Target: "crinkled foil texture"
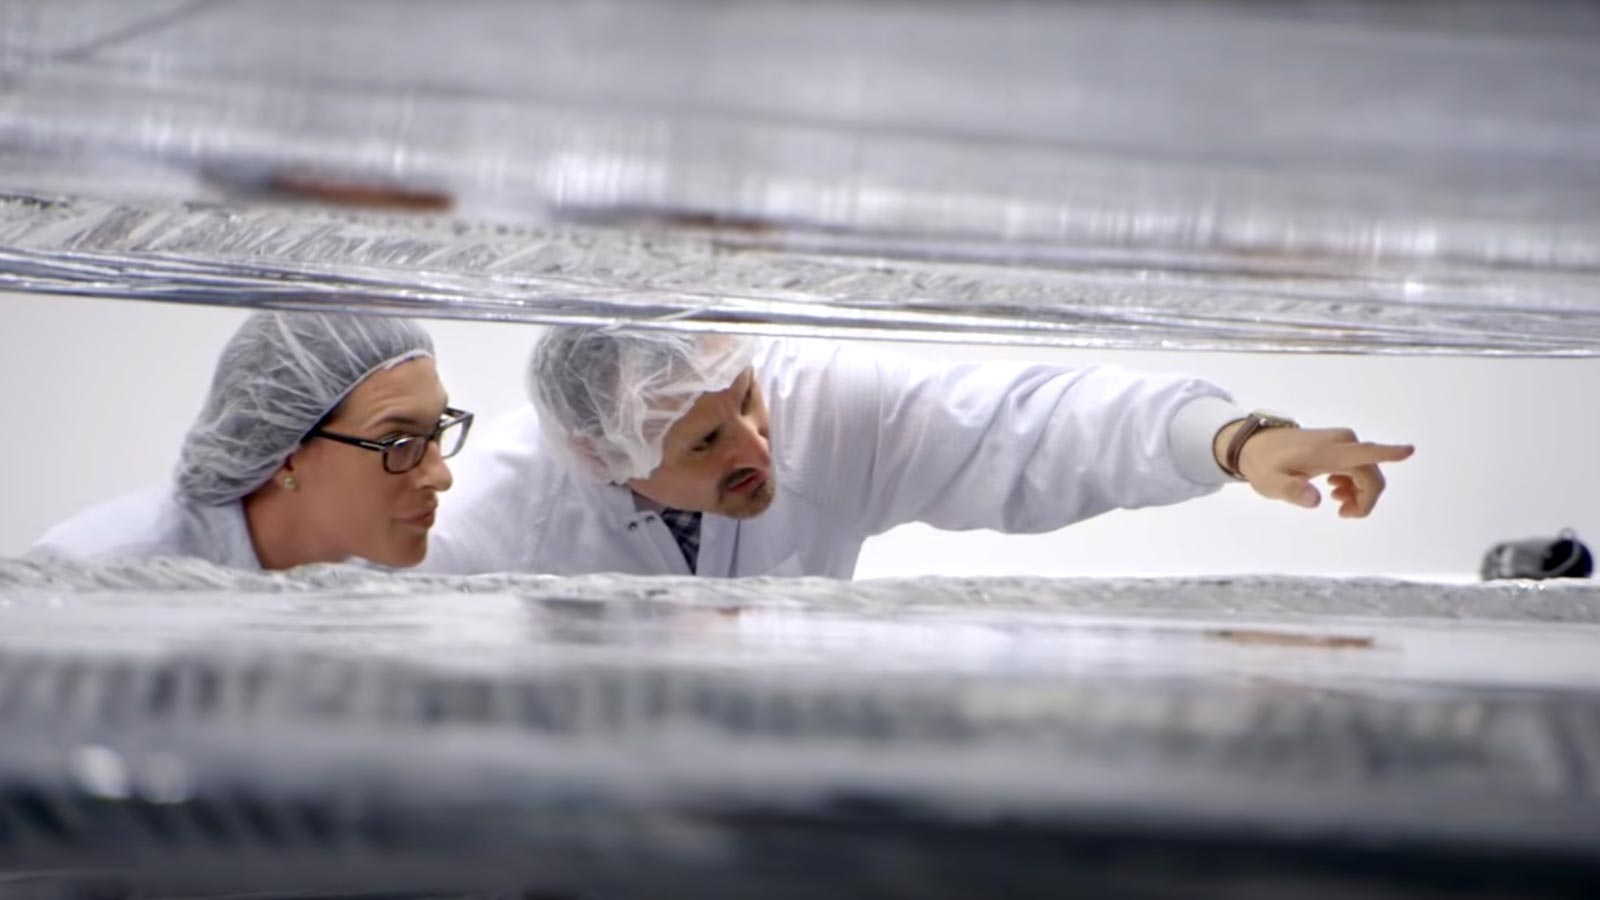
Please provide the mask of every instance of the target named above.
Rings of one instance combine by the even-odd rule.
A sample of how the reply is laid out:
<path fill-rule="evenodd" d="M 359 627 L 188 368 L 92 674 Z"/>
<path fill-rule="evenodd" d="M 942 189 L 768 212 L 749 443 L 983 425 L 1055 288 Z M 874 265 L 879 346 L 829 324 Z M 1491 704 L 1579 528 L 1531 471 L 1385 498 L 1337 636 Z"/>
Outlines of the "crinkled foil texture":
<path fill-rule="evenodd" d="M 931 833 L 955 828 L 966 842 L 988 840 L 1002 820 L 1006 860 L 1025 859 L 1039 894 L 1067 875 L 1015 843 L 1025 835 L 1115 834 L 1153 827 L 1178 842 L 1224 833 L 1270 843 L 1314 833 L 1314 846 L 1471 853 L 1486 845 L 1592 861 L 1600 726 L 1592 648 L 1600 604 L 1593 582 L 1444 585 L 1384 580 L 1293 578 L 827 580 L 405 575 L 335 565 L 249 574 L 180 559 L 102 566 L 30 558 L 0 562 L 0 780 L 33 859 L 104 868 L 143 847 L 195 842 L 182 866 L 154 852 L 139 867 L 188 886 L 201 875 L 255 887 L 334 871 L 370 888 L 403 864 L 446 885 L 484 869 L 537 886 L 563 873 L 596 884 L 619 874 L 603 861 L 636 857 L 627 886 L 650 894 L 687 854 L 719 877 L 782 878 L 789 852 L 832 861 L 807 875 L 820 888 L 875 884 L 869 849 L 892 845 L 902 872 L 988 872 L 981 859 L 946 860 Z M 305 841 L 305 870 L 255 872 L 241 849 Z M 321 836 L 301 837 L 299 803 L 316 806 Z M 797 830 L 776 835 L 751 825 L 777 815 Z M 183 827 L 134 829 L 146 818 Z"/>
<path fill-rule="evenodd" d="M 510 4 L 110 2 L 0 4 L 1 286 L 20 290 L 279 307 L 300 304 L 517 321 L 637 321 L 667 327 L 1122 347 L 1342 352 L 1595 355 L 1600 336 L 1600 17 L 1586 4 L 1348 4 L 839 3 L 599 2 Z"/>

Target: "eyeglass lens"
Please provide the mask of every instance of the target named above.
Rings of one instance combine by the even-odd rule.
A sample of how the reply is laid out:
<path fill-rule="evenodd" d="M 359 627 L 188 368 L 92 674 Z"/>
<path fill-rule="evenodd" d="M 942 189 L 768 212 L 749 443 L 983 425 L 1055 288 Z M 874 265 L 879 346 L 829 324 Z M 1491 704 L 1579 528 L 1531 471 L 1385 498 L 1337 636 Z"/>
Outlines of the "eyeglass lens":
<path fill-rule="evenodd" d="M 384 466 L 389 473 L 400 474 L 410 471 L 420 465 L 426 455 L 429 439 L 421 436 L 406 436 L 387 446 L 384 455 Z M 465 420 L 456 420 L 446 424 L 436 435 L 443 459 L 454 455 L 462 448 L 466 434 Z"/>
<path fill-rule="evenodd" d="M 437 437 L 442 456 L 447 459 L 453 456 L 462 449 L 467 433 L 466 426 L 471 418 L 459 418 L 448 423 L 440 431 Z"/>

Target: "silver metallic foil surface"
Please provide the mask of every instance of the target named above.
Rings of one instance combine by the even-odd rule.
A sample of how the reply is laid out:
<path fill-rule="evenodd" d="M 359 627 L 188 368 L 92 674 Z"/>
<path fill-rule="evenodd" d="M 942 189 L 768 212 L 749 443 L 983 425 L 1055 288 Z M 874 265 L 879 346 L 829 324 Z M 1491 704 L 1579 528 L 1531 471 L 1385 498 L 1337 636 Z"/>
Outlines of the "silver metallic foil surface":
<path fill-rule="evenodd" d="M 190 560 L 98 567 L 46 560 L 5 560 L 0 573 L 0 873 L 44 896 L 323 896 L 356 892 L 446 896 L 972 897 L 1000 883 L 1011 896 L 1052 897 L 1071 887 L 1108 897 L 1258 897 L 1261 884 L 1326 897 L 1443 897 L 1468 884 L 1477 897 L 1582 897 L 1600 866 L 1599 592 L 1591 581 L 1462 585 L 1319 578 L 825 580 L 391 575 L 324 565 L 282 574 L 239 574 Z"/>
<path fill-rule="evenodd" d="M 1301 3 L 665 2 L 82 2 L 0 2 L 0 274 L 10 289 L 251 305 L 311 304 L 530 321 L 641 321 L 679 327 L 1052 343 L 1078 346 L 1352 352 L 1594 355 L 1600 333 L 1600 14 L 1585 3 Z"/>

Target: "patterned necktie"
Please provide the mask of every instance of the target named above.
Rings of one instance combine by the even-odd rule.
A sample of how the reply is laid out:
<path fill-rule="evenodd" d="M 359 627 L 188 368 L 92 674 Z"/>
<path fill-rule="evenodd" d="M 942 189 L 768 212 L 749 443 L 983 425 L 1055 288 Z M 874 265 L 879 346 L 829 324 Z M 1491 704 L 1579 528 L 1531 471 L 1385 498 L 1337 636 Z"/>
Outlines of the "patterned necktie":
<path fill-rule="evenodd" d="M 697 571 L 698 550 L 700 541 L 701 512 L 665 508 L 660 511 L 661 517 L 677 543 L 692 573 Z"/>

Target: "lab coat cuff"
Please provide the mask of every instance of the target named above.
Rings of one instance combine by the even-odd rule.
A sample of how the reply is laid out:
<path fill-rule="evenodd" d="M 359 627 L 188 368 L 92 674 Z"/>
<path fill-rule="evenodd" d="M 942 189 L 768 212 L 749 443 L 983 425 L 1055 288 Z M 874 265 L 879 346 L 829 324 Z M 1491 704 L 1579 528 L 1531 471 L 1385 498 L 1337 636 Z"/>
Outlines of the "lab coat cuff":
<path fill-rule="evenodd" d="M 1213 447 L 1216 434 L 1229 423 L 1246 417 L 1248 412 L 1225 399 L 1214 396 L 1202 396 L 1190 401 L 1178 410 L 1169 425 L 1169 440 L 1176 466 L 1183 477 L 1196 484 L 1208 486 L 1220 485 L 1232 480 L 1216 460 Z"/>

